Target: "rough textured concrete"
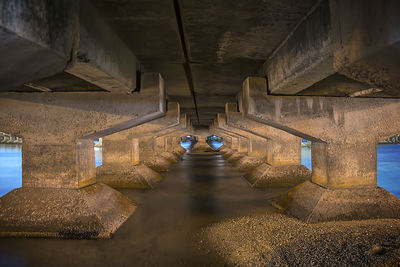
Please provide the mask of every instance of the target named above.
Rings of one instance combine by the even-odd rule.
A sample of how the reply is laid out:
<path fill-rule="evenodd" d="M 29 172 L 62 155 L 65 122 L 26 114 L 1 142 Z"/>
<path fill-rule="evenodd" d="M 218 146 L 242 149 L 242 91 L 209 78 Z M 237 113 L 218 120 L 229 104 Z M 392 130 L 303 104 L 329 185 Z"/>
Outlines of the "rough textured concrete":
<path fill-rule="evenodd" d="M 232 154 L 227 158 L 227 161 L 233 164 L 234 164 L 241 159 L 246 156 L 246 154 L 241 152 L 236 152 Z"/>
<path fill-rule="evenodd" d="M 114 188 L 153 188 L 157 182 L 162 181 L 162 176 L 154 170 L 143 164 L 139 164 L 134 166 L 130 165 L 107 166 L 103 165 L 96 168 L 96 179 L 97 181 L 108 185 Z M 106 172 L 104 169 L 106 166 Z"/>
<path fill-rule="evenodd" d="M 235 164 L 239 171 L 248 172 L 264 163 L 266 160 L 265 158 L 255 157 L 244 156 L 238 161 Z"/>
<path fill-rule="evenodd" d="M 147 88 L 140 93 L 130 97 L 122 94 L 96 93 L 3 93 L 0 97 L 0 115 L 6 119 L 0 121 L 0 127 L 3 131 L 11 133 L 24 139 L 24 155 L 23 180 L 24 186 L 59 187 L 76 188 L 87 185 L 94 180 L 95 172 L 93 139 L 140 124 L 161 116 L 165 113 L 165 102 L 164 87 L 157 87 Z M 145 75 L 142 79 L 147 79 Z"/>
<path fill-rule="evenodd" d="M 5 236 L 42 237 L 73 238 L 110 238 L 115 232 L 135 210 L 136 206 L 130 199 L 111 188 L 103 184 L 98 183 L 93 185 L 76 190 L 72 189 L 34 188 L 29 188 L 25 187 L 14 190 L 0 198 L 0 235 Z"/>
<path fill-rule="evenodd" d="M 78 25 L 78 19 L 79 1 L 71 1 L 67 0 L 54 2 L 44 1 L 33 2 L 22 0 L 16 1 L 2 1 L 0 4 L 1 17 L 0 22 L 0 54 L 3 56 L 0 64 L 0 77 L 1 91 L 9 90 L 28 82 L 53 75 L 63 71 L 70 59 L 70 55 L 74 44 L 76 32 Z M 39 61 L 41 66 L 36 66 Z"/>
<path fill-rule="evenodd" d="M 395 10 L 399 10 L 399 3 L 395 1 L 378 2 L 372 1 L 365 2 L 333 1 L 324 0 L 307 16 L 272 54 L 265 63 L 262 72 L 268 79 L 270 92 L 274 94 L 294 94 L 298 93 L 311 95 L 350 96 L 357 92 L 365 91 L 364 95 L 372 96 L 399 96 L 399 77 L 396 71 L 398 66 L 400 34 L 395 26 L 399 19 Z M 374 88 L 379 90 L 369 90 Z"/>
<path fill-rule="evenodd" d="M 303 165 L 270 165 L 266 163 L 262 163 L 244 176 L 248 180 L 252 187 L 275 187 L 294 186 L 298 184 L 311 179 L 311 171 Z"/>
<path fill-rule="evenodd" d="M 244 113 L 251 118 L 309 140 L 313 142 L 313 181 L 331 187 L 345 187 L 363 185 L 376 185 L 376 145 L 378 141 L 395 134 L 400 127 L 400 122 L 397 118 L 400 114 L 400 101 L 395 99 L 344 98 L 322 97 L 284 97 L 267 95 L 265 79 L 261 78 L 249 78 L 244 82 L 243 93 L 243 103 Z"/>
<path fill-rule="evenodd" d="M 262 63 L 305 15 L 308 11 L 317 1 L 313 0 L 298 1 L 252 0 L 242 3 L 233 0 L 217 1 L 186 1 L 178 2 L 151 0 L 139 0 L 114 3 L 113 1 L 99 0 L 92 3 L 99 8 L 109 23 L 113 25 L 116 30 L 142 63 L 144 70 L 160 72 L 166 78 L 168 96 L 175 96 L 171 101 L 178 101 L 189 115 L 196 127 L 201 126 L 208 127 L 218 112 L 223 112 L 223 107 L 227 101 L 233 101 L 238 90 L 238 85 L 247 75 L 256 75 Z M 185 50 L 181 48 L 186 46 L 187 60 L 191 71 L 199 116 L 198 120 L 190 86 L 190 79 L 186 76 L 185 61 Z M 177 15 L 175 7 L 179 9 L 180 19 Z M 183 34 L 179 31 L 182 24 Z"/>
<path fill-rule="evenodd" d="M 400 127 L 399 119 L 400 101 L 395 99 L 384 99 L 350 98 L 342 99 L 326 97 L 281 97 L 267 95 L 265 79 L 259 78 L 249 78 L 244 82 L 243 93 L 243 104 L 244 112 L 247 116 L 264 123 L 312 141 L 312 163 L 313 167 L 312 182 L 328 187 L 333 197 L 324 199 L 325 205 L 339 214 L 332 217 L 355 218 L 373 218 L 377 217 L 377 211 L 370 207 L 374 205 L 380 209 L 386 211 L 381 214 L 396 214 L 399 210 L 389 202 L 385 203 L 371 196 L 380 195 L 384 199 L 390 194 L 383 189 L 377 195 L 377 159 L 377 153 L 376 148 L 377 142 L 387 136 L 393 135 Z M 322 220 L 332 218 L 330 210 L 317 208 Z M 356 204 L 347 210 L 342 208 L 342 201 L 346 202 L 347 197 L 354 200 Z M 305 213 L 309 208 L 303 205 L 295 205 L 294 201 L 289 204 L 300 213 Z M 357 200 L 357 187 L 372 188 L 365 191 L 367 194 Z M 364 200 L 369 198 L 367 193 L 371 194 L 370 202 Z M 349 192 L 346 196 L 345 192 Z"/>
<path fill-rule="evenodd" d="M 301 165 L 301 138 L 292 134 L 290 134 L 284 131 L 250 119 L 244 116 L 242 104 L 242 97 L 240 93 L 238 96 L 239 104 L 239 113 L 237 110 L 237 103 L 227 103 L 225 111 L 227 124 L 231 126 L 263 137 L 267 139 L 267 143 L 266 148 L 262 148 L 266 151 L 266 162 L 271 165 Z"/>
<path fill-rule="evenodd" d="M 125 186 L 130 188 L 136 186 L 140 188 L 153 187 L 155 182 L 161 180 L 160 175 L 142 165 L 139 167 L 133 166 L 155 156 L 155 151 L 153 150 L 152 139 L 149 137 L 141 138 L 141 136 L 150 135 L 158 131 L 172 127 L 180 123 L 180 111 L 178 103 L 168 102 L 168 110 L 164 117 L 153 120 L 141 125 L 107 136 L 103 138 L 103 165 L 97 171 L 96 177 L 98 181 L 101 181 L 112 186 L 116 186 L 120 187 Z M 131 184 L 128 183 L 131 179 Z"/>
<path fill-rule="evenodd" d="M 76 37 L 78 43 L 75 48 L 72 54 L 72 58 L 65 71 L 84 80 L 94 84 L 103 89 L 111 92 L 126 93 L 130 93 L 137 89 L 136 75 L 139 64 L 135 56 L 125 43 L 120 40 L 118 36 L 98 12 L 91 4 L 90 1 L 80 1 L 79 14 L 79 37 Z M 143 84 L 144 88 L 147 84 Z"/>
<path fill-rule="evenodd" d="M 121 93 L 130 93 L 137 89 L 138 84 L 136 74 L 139 68 L 139 63 L 132 52 L 90 3 L 90 1 L 59 1 L 55 3 L 40 0 L 34 5 L 28 0 L 19 0 L 15 2 L 5 2 L 0 4 L 0 11 L 3 15 L 0 24 L 0 33 L 2 41 L 0 51 L 4 57 L 0 69 L 0 82 L 2 86 L 1 91 L 17 90 L 34 92 L 59 90 L 68 91 L 77 91 L 76 86 L 82 91 L 107 91 Z M 36 66 L 39 61 L 41 66 Z"/>
<path fill-rule="evenodd" d="M 353 220 L 383 218 L 400 218 L 400 200 L 384 189 L 377 187 L 351 188 L 339 189 L 331 189 L 322 187 L 310 182 L 305 182 L 290 190 L 275 201 L 274 205 L 283 210 L 288 214 L 307 222 L 331 221 L 342 220 Z"/>

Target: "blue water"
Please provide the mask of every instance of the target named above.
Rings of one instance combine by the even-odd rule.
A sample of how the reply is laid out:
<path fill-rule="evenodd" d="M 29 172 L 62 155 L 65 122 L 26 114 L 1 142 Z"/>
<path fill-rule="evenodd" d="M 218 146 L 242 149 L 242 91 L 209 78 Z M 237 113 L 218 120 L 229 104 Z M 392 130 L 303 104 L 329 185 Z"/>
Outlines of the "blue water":
<path fill-rule="evenodd" d="M 377 170 L 378 180 L 378 186 L 385 188 L 396 196 L 400 198 L 400 145 L 378 145 L 378 166 Z M 5 144 L 0 144 L 0 196 L 5 194 L 14 189 L 22 186 L 22 162 L 21 145 Z M 311 149 L 307 147 L 302 147 L 302 164 L 311 169 Z M 96 167 L 102 165 L 102 149 L 95 147 Z M 190 147 L 190 142 L 182 143 L 183 148 Z M 222 143 L 217 145 L 222 145 Z"/>
<path fill-rule="evenodd" d="M 95 166 L 97 167 L 101 165 L 102 165 L 102 147 L 95 147 Z"/>
<path fill-rule="evenodd" d="M 378 186 L 384 188 L 396 196 L 400 198 L 400 145 L 396 144 L 387 144 L 383 145 L 378 145 L 377 150 L 377 176 Z M 302 147 L 301 159 L 301 163 L 305 166 L 311 170 L 311 147 Z"/>
<path fill-rule="evenodd" d="M 22 153 L 21 149 L 22 145 L 10 144 L 0 144 L 0 196 L 1 196 L 16 188 L 22 187 Z"/>
<path fill-rule="evenodd" d="M 223 142 L 222 142 L 213 141 L 209 142 L 209 144 L 212 148 L 216 150 L 217 149 L 223 145 Z"/>
<path fill-rule="evenodd" d="M 187 151 L 191 148 L 192 144 L 192 142 L 191 141 L 185 142 L 182 141 L 181 144 L 181 146 L 187 150 Z"/>

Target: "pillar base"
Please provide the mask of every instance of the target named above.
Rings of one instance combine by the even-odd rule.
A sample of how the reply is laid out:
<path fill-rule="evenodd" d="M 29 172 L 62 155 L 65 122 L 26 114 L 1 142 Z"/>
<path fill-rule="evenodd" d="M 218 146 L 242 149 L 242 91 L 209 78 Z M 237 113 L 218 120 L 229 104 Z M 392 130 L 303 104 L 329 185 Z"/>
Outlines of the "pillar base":
<path fill-rule="evenodd" d="M 266 159 L 261 157 L 256 157 L 244 156 L 238 161 L 235 164 L 239 171 L 248 172 L 266 162 Z"/>
<path fill-rule="evenodd" d="M 174 163 L 178 162 L 179 160 L 179 159 L 174 153 L 170 152 L 161 152 L 163 153 L 158 154 L 162 157 L 166 158 L 169 162 Z"/>
<path fill-rule="evenodd" d="M 233 163 L 233 164 L 237 162 L 241 159 L 247 155 L 244 153 L 236 152 L 234 153 L 228 158 L 227 159 L 228 162 Z"/>
<path fill-rule="evenodd" d="M 96 168 L 96 177 L 97 181 L 108 185 L 114 188 L 153 188 L 156 183 L 162 180 L 162 176 L 158 173 L 147 166 L 143 164 L 141 164 L 134 166 L 132 165 L 124 167 L 114 168 L 109 167 L 105 169 L 103 165 Z"/>
<path fill-rule="evenodd" d="M 85 239 L 96 238 L 110 238 L 135 210 L 136 206 L 131 200 L 117 191 L 104 184 L 98 183 L 80 189 L 46 188 L 29 188 L 25 187 L 14 190 L 0 198 L 0 236 L 46 237 Z"/>
<path fill-rule="evenodd" d="M 299 184 L 307 180 L 311 180 L 311 171 L 303 165 L 270 165 L 266 163 L 262 164 L 245 175 L 245 178 L 248 180 L 252 187 L 285 187 L 294 186 Z"/>
<path fill-rule="evenodd" d="M 229 151 L 225 151 L 227 152 L 222 154 L 225 159 L 226 157 L 226 159 L 230 157 L 235 153 L 237 152 L 233 150 L 227 150 Z"/>
<path fill-rule="evenodd" d="M 400 218 L 400 200 L 389 192 L 382 188 L 376 187 L 350 188 L 342 189 L 331 189 L 325 188 L 311 182 L 307 181 L 290 190 L 274 201 L 274 206 L 284 211 L 289 215 L 297 218 L 303 221 L 311 223 L 324 221 L 351 220 L 391 218 Z"/>
<path fill-rule="evenodd" d="M 157 172 L 161 172 L 168 171 L 171 167 L 172 163 L 165 158 L 166 157 L 158 156 L 153 156 L 153 157 L 143 161 L 143 164 L 147 166 Z"/>

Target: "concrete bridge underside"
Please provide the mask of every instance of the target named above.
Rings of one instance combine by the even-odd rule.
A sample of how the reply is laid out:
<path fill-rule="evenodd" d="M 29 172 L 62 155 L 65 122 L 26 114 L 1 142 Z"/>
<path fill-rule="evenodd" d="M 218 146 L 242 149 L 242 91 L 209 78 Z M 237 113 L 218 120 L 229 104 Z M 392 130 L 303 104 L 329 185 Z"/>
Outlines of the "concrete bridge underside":
<path fill-rule="evenodd" d="M 388 218 L 400 218 L 400 200 L 377 185 L 377 142 L 400 133 L 400 2 L 395 0 L 379 1 L 334 0 L 276 1 L 244 1 L 144 0 L 124 1 L 102 0 L 93 1 L 65 0 L 54 1 L 0 0 L 0 131 L 23 138 L 22 161 L 22 187 L 0 198 L 0 236 L 11 236 L 81 238 L 110 238 L 138 207 L 134 201 L 114 188 L 153 189 L 182 157 L 185 151 L 180 145 L 181 137 L 191 135 L 199 138 L 194 150 L 210 150 L 204 139 L 213 133 L 224 138 L 224 144 L 218 151 L 245 176 L 250 186 L 268 188 L 286 187 L 291 189 L 270 201 L 272 205 L 288 215 L 309 223 L 325 221 Z M 312 171 L 301 165 L 301 138 L 312 141 Z M 103 166 L 95 168 L 93 139 L 103 137 Z"/>

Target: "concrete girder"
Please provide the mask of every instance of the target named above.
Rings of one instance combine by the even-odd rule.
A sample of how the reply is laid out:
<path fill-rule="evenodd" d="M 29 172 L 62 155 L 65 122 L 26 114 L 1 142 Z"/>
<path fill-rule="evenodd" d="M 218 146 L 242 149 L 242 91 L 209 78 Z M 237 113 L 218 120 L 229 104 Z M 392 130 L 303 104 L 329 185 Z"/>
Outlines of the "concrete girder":
<path fill-rule="evenodd" d="M 246 156 L 249 149 L 250 141 L 248 137 L 226 129 L 218 127 L 218 122 L 219 116 L 217 116 L 217 120 L 214 121 L 215 126 L 211 129 L 214 131 L 219 134 L 223 133 L 229 136 L 233 139 L 235 138 L 235 142 L 234 140 L 233 145 L 234 148 L 231 149 L 226 151 L 223 155 L 226 158 L 231 162 L 235 162 Z"/>
<path fill-rule="evenodd" d="M 117 133 L 103 137 L 103 165 L 96 168 L 96 177 L 97 181 L 102 182 L 113 187 L 120 188 L 152 188 L 154 184 L 161 180 L 161 175 L 144 164 L 143 163 L 146 159 L 150 159 L 154 154 L 151 146 L 146 146 L 142 139 L 137 137 L 152 133 L 179 125 L 180 121 L 180 112 L 179 103 L 168 102 L 168 110 L 165 116 Z"/>
<path fill-rule="evenodd" d="M 232 127 L 266 138 L 268 141 L 266 149 L 267 153 L 267 157 L 243 157 L 237 164 L 238 169 L 244 171 L 251 171 L 245 175 L 253 187 L 278 186 L 292 186 L 311 179 L 311 171 L 301 165 L 301 138 L 287 133 L 283 131 L 255 121 L 248 119 L 241 112 L 237 112 L 237 103 L 226 103 L 226 123 Z"/>
<path fill-rule="evenodd" d="M 14 190 L 0 198 L 0 235 L 11 235 L 90 238 L 109 238 L 133 212 L 136 206 L 125 196 L 103 184 L 95 182 L 94 144 L 93 139 L 138 125 L 165 115 L 165 96 L 163 84 L 160 75 L 142 75 L 143 79 L 158 79 L 153 82 L 154 86 L 134 95 L 99 93 L 0 93 L 0 116 L 5 119 L 0 120 L 0 128 L 5 131 L 23 137 L 23 152 L 22 188 Z"/>
<path fill-rule="evenodd" d="M 74 87 L 79 87 L 85 91 L 85 87 L 90 87 L 94 90 L 105 90 L 118 93 L 130 93 L 137 88 L 137 79 L 136 75 L 139 63 L 129 48 L 125 45 L 97 11 L 88 1 L 64 0 L 53 2 L 41 0 L 34 3 L 27 0 L 18 0 L 16 1 L 1 1 L 0 6 L 0 12 L 4 15 L 0 23 L 0 34 L 2 42 L 0 46 L 0 52 L 3 57 L 0 66 L 0 82 L 2 91 L 16 88 L 25 84 L 30 90 L 49 91 L 59 88 L 63 91 L 75 91 Z M 74 77 L 61 75 L 64 71 L 82 80 L 82 82 L 76 82 Z M 87 82 L 96 86 L 86 86 Z M 40 68 L 36 65 L 40 61 Z"/>
<path fill-rule="evenodd" d="M 300 94 L 318 95 L 355 96 L 360 94 L 374 96 L 400 96 L 400 81 L 398 72 L 400 57 L 400 35 L 398 27 L 400 20 L 398 13 L 400 6 L 399 2 L 395 0 L 383 1 L 351 1 L 341 0 L 335 1 L 323 0 L 295 29 L 273 53 L 264 64 L 261 75 L 268 77 L 268 88 L 272 94 L 296 94 L 306 90 Z M 318 83 L 325 79 L 326 81 Z"/>
<path fill-rule="evenodd" d="M 377 188 L 377 142 L 385 137 L 393 135 L 400 130 L 400 99 L 345 98 L 290 96 L 272 96 L 267 94 L 265 78 L 246 78 L 243 87 L 243 111 L 246 116 L 260 122 L 312 141 L 312 181 L 311 186 L 300 185 L 279 204 L 282 208 L 289 207 L 289 213 L 308 221 L 313 221 L 339 219 L 353 219 L 383 217 L 400 217 L 400 200 L 395 197 L 385 190 Z M 381 200 L 371 200 L 371 195 L 380 196 Z M 320 192 L 319 197 L 315 197 L 311 192 Z M 338 197 L 337 202 L 331 201 L 334 197 Z M 306 196 L 302 201 L 295 199 Z M 356 188 L 365 188 L 364 192 Z M 334 208 L 332 212 L 326 211 Z"/>

